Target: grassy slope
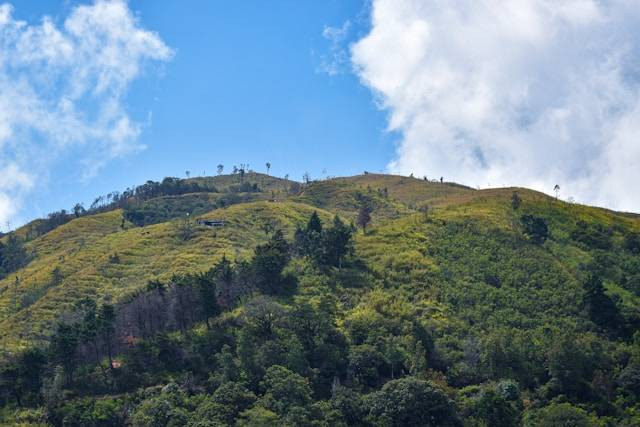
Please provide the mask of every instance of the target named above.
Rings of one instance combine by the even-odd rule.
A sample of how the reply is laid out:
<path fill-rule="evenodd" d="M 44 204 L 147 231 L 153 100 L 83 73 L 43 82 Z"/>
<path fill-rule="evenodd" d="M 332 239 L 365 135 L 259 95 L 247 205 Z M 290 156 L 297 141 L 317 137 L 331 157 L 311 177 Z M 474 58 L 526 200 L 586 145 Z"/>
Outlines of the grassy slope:
<path fill-rule="evenodd" d="M 593 223 L 599 223 L 616 230 L 613 235 L 614 247 L 622 246 L 622 232 L 640 230 L 640 220 L 636 217 L 596 208 L 565 203 L 529 190 L 517 189 L 524 202 L 517 213 L 510 207 L 510 196 L 515 189 L 499 189 L 473 192 L 472 197 L 456 196 L 444 202 L 427 216 L 414 214 L 372 230 L 365 236 L 359 233 L 357 241 L 358 250 L 381 275 L 388 276 L 396 283 L 404 283 L 410 293 L 424 292 L 452 309 L 459 318 L 484 329 L 499 326 L 530 328 L 541 326 L 544 319 L 555 318 L 559 328 L 564 322 L 574 321 L 583 292 L 578 282 L 578 266 L 593 260 L 594 252 L 570 239 L 570 233 L 578 219 Z M 552 237 L 544 245 L 538 246 L 523 240 L 517 229 L 517 219 L 524 211 L 546 218 Z M 633 307 L 638 297 L 613 283 L 608 283 L 609 290 L 620 295 L 627 306 Z"/>
<path fill-rule="evenodd" d="M 152 278 L 166 278 L 172 274 L 205 270 L 224 254 L 232 257 L 242 257 L 257 244 L 265 240 L 263 224 L 267 222 L 286 231 L 290 237 L 296 225 L 304 222 L 313 211 L 312 207 L 292 202 L 275 203 L 265 202 L 255 202 L 231 206 L 202 216 L 206 218 L 225 219 L 227 226 L 217 229 L 196 226 L 194 238 L 184 243 L 176 237 L 176 222 L 169 222 L 138 228 L 126 225 L 124 230 L 120 229 L 121 214 L 119 210 L 75 220 L 30 243 L 38 255 L 28 266 L 0 282 L 0 289 L 5 289 L 0 295 L 0 334 L 4 348 L 10 348 L 38 338 L 50 330 L 52 321 L 61 313 L 72 308 L 73 303 L 84 296 L 101 297 L 108 294 L 115 299 L 143 286 Z M 20 307 L 21 297 L 29 292 L 39 293 L 37 301 L 28 307 Z M 58 266 L 64 278 L 60 284 L 52 285 L 52 272 Z M 321 215 L 327 221 L 330 217 L 330 213 L 320 211 Z M 109 258 L 116 254 L 120 262 L 112 262 Z M 20 279 L 16 287 L 16 275 Z"/>
<path fill-rule="evenodd" d="M 127 224 L 121 229 L 121 210 L 77 219 L 29 243 L 37 256 L 28 266 L 0 282 L 0 335 L 3 348 L 13 348 L 46 334 L 57 317 L 84 295 L 120 297 L 139 288 L 152 278 L 165 278 L 174 273 L 204 270 L 223 254 L 241 258 L 266 237 L 262 227 L 267 223 L 291 233 L 296 225 L 304 222 L 312 211 L 319 208 L 323 220 L 329 220 L 331 214 L 338 213 L 350 220 L 354 219 L 362 199 L 370 200 L 375 207 L 373 227 L 367 235 L 357 234 L 356 244 L 358 251 L 373 270 L 389 282 L 401 284 L 414 303 L 437 300 L 457 318 L 482 328 L 493 324 L 534 328 L 543 313 L 553 313 L 561 323 L 576 313 L 576 301 L 582 294 L 575 277 L 578 264 L 589 260 L 593 255 L 568 237 L 577 219 L 601 223 L 622 230 L 640 230 L 640 220 L 635 216 L 561 202 L 540 193 L 524 189 L 474 190 L 452 184 L 432 183 L 413 178 L 372 174 L 315 182 L 305 187 L 300 195 L 284 196 L 291 182 L 259 174 L 246 174 L 245 181 L 258 183 L 265 190 L 260 196 L 270 199 L 272 190 L 282 202 L 256 201 L 210 212 L 201 217 L 227 220 L 227 226 L 219 229 L 197 227 L 195 239 L 183 243 L 176 238 L 176 222 L 167 222 L 140 228 Z M 553 238 L 540 248 L 515 238 L 516 217 L 523 212 L 531 212 L 547 218 Z M 221 189 L 240 183 L 238 175 L 191 179 L 205 181 Z M 513 191 L 518 191 L 524 201 L 519 213 L 513 213 L 509 201 Z M 609 289 L 620 294 L 632 308 L 638 298 L 611 283 Z M 26 307 L 19 306 L 23 296 L 30 292 L 36 295 L 36 302 Z M 58 284 L 52 284 L 52 272 L 58 266 L 64 279 Z M 427 218 L 414 210 L 424 203 L 431 207 Z M 613 238 L 618 246 L 622 235 L 617 231 Z M 120 262 L 109 261 L 116 252 Z M 519 296 L 515 301 L 511 298 L 514 288 Z M 387 197 L 377 191 L 385 188 Z"/>

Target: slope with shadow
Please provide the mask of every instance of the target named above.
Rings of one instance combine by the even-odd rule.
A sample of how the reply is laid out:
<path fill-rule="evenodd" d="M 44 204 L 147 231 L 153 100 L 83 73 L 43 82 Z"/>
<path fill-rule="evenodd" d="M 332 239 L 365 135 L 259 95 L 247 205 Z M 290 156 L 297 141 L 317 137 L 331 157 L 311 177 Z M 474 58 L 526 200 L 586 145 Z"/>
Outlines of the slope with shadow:
<path fill-rule="evenodd" d="M 290 239 L 296 226 L 305 222 L 315 208 L 295 202 L 263 202 L 259 201 L 234 205 L 202 215 L 201 219 L 217 219 L 225 221 L 225 227 L 213 228 L 191 224 L 193 236 L 184 241 L 180 236 L 181 221 L 166 222 L 145 227 L 135 227 L 127 222 L 122 229 L 122 211 L 118 210 L 76 219 L 29 243 L 28 248 L 37 255 L 26 267 L 0 281 L 0 336 L 5 350 L 44 339 L 50 332 L 57 318 L 73 309 L 74 303 L 85 297 L 103 298 L 108 296 L 115 301 L 144 286 L 151 279 L 166 279 L 174 274 L 204 271 L 225 254 L 232 259 L 246 257 L 254 246 L 266 240 L 265 227 L 283 230 Z M 327 221 L 331 215 L 319 209 L 320 215 Z"/>

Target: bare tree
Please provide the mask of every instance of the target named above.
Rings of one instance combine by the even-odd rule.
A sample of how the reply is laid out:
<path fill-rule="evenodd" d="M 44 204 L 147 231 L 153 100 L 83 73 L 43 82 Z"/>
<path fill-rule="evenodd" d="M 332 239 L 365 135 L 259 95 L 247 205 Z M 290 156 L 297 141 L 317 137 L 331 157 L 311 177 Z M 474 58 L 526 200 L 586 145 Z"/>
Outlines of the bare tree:
<path fill-rule="evenodd" d="M 195 233 L 194 226 L 193 222 L 190 219 L 188 214 L 184 218 L 180 219 L 176 224 L 176 234 L 179 239 L 183 241 L 187 241 L 194 237 Z"/>
<path fill-rule="evenodd" d="M 358 213 L 357 220 L 358 225 L 363 229 L 363 233 L 366 233 L 366 227 L 369 223 L 371 220 L 371 209 L 368 203 L 363 203 L 360 208 Z"/>

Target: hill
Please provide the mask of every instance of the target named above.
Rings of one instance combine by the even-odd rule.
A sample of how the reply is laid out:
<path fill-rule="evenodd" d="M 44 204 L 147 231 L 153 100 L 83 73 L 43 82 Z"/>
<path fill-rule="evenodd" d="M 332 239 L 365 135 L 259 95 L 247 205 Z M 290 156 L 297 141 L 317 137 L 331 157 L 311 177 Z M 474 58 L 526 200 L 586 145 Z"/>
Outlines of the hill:
<path fill-rule="evenodd" d="M 302 184 L 261 174 L 247 173 L 149 184 L 77 217 L 70 216 L 43 235 L 33 234 L 33 223 L 15 232 L 25 258 L 0 281 L 0 335 L 5 361 L 0 370 L 0 401 L 5 421 L 75 425 L 237 425 L 558 425 L 559 419 L 579 425 L 634 425 L 639 422 L 640 322 L 640 216 L 563 202 L 538 192 L 520 188 L 476 190 L 456 184 L 372 173 Z M 357 222 L 365 205 L 372 214 L 365 232 L 349 225 Z"/>

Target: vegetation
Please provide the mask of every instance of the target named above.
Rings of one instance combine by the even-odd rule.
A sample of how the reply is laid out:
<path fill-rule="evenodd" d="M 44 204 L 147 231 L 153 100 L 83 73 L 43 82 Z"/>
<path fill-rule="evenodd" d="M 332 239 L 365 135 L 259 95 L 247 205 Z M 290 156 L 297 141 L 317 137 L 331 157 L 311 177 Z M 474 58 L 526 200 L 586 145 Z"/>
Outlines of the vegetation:
<path fill-rule="evenodd" d="M 120 209 L 80 212 L 68 221 L 25 243 L 26 227 L 1 238 L 3 249 L 21 259 L 0 282 L 0 335 L 4 351 L 0 363 L 0 424 L 36 425 L 339 426 L 631 426 L 640 423 L 640 220 L 637 216 L 570 204 L 525 189 L 473 190 L 447 183 L 372 174 L 304 184 L 292 192 L 290 181 L 247 172 L 243 164 L 236 174 L 181 180 L 198 184 L 195 192 L 180 194 L 153 193 Z M 197 219 L 225 221 L 221 228 L 197 224 Z M 126 215 L 136 209 L 144 212 L 142 222 Z M 239 195 L 238 203 L 220 204 L 221 198 Z M 367 233 L 355 232 L 356 223 Z"/>

